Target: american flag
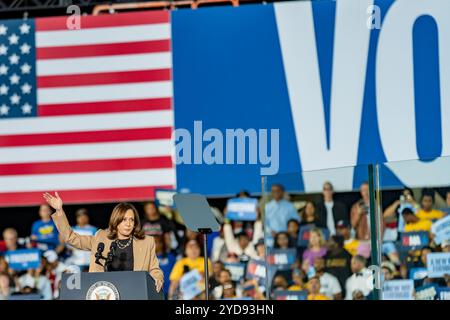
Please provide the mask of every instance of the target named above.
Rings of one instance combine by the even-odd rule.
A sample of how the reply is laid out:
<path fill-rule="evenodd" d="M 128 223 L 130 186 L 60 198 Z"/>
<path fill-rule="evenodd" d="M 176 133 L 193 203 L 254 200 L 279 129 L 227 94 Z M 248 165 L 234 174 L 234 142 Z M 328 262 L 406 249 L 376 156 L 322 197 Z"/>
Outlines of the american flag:
<path fill-rule="evenodd" d="M 171 159 L 172 146 L 171 137 L 173 122 L 171 69 L 172 65 L 170 16 L 167 10 L 82 17 L 79 30 L 69 30 L 66 25 L 67 17 L 43 18 L 32 20 L 0 20 L 0 206 L 41 204 L 43 191 L 59 191 L 64 201 L 70 203 L 128 200 L 144 200 L 152 197 L 156 188 L 173 189 L 176 184 L 175 168 Z"/>

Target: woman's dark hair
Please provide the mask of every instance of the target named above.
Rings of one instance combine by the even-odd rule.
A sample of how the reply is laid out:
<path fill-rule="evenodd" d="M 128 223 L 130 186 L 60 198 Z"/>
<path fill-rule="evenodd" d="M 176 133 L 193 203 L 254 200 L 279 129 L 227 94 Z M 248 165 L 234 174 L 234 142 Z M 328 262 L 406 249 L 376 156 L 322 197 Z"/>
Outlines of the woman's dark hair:
<path fill-rule="evenodd" d="M 115 206 L 113 210 L 110 218 L 107 237 L 111 240 L 117 239 L 117 228 L 119 224 L 124 220 L 125 214 L 128 210 L 132 210 L 134 217 L 134 227 L 132 233 L 132 235 L 138 239 L 144 239 L 145 237 L 144 231 L 142 230 L 140 222 L 139 215 L 136 209 L 132 204 L 123 202 Z"/>
<path fill-rule="evenodd" d="M 300 210 L 301 220 L 302 221 L 306 221 L 306 208 L 308 204 L 311 204 L 314 208 L 314 221 L 316 221 L 318 220 L 318 216 L 315 204 L 311 201 L 307 201 L 304 207 Z"/>
<path fill-rule="evenodd" d="M 287 237 L 288 241 L 288 247 L 289 245 L 289 234 L 286 232 L 278 232 L 280 233 L 276 233 L 274 241 L 274 246 L 275 248 L 279 248 L 279 246 L 278 242 L 279 238 L 281 235 L 285 235 Z"/>

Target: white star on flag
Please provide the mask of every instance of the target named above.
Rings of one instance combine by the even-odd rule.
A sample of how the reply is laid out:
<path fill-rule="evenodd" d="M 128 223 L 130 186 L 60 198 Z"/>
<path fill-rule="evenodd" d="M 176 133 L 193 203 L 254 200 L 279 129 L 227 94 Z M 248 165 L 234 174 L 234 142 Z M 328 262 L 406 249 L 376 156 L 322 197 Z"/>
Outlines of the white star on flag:
<path fill-rule="evenodd" d="M 6 35 L 7 31 L 8 28 L 3 24 L 1 24 L 0 27 L 0 35 Z"/>
<path fill-rule="evenodd" d="M 30 52 L 31 46 L 30 46 L 26 43 L 24 43 L 20 48 L 22 54 L 29 54 Z"/>
<path fill-rule="evenodd" d="M 29 94 L 31 91 L 32 86 L 27 83 L 25 83 L 25 84 L 21 86 L 22 94 Z"/>
<path fill-rule="evenodd" d="M 9 37 L 8 38 L 10 45 L 17 44 L 18 44 L 19 38 L 16 34 L 13 34 Z"/>
<path fill-rule="evenodd" d="M 1 64 L 3 65 L 0 65 L 0 75 L 7 75 L 8 69 L 8 68 L 5 64 Z"/>
<path fill-rule="evenodd" d="M 21 107 L 23 114 L 27 114 L 31 113 L 32 107 L 30 104 L 27 103 L 25 104 Z"/>
<path fill-rule="evenodd" d="M 0 106 L 0 115 L 7 115 L 9 111 L 9 107 L 4 104 Z"/>
<path fill-rule="evenodd" d="M 22 74 L 29 74 L 31 69 L 31 66 L 28 64 L 26 63 L 24 64 L 20 67 Z"/>
<path fill-rule="evenodd" d="M 11 64 L 18 64 L 19 59 L 20 57 L 15 54 L 14 54 L 10 56 L 9 59 Z"/>
<path fill-rule="evenodd" d="M 10 79 L 11 84 L 19 84 L 20 76 L 18 76 L 18 75 L 14 73 L 9 79 Z"/>
<path fill-rule="evenodd" d="M 10 97 L 11 104 L 18 104 L 20 101 L 20 95 L 19 97 L 16 93 Z"/>
<path fill-rule="evenodd" d="M 25 23 L 24 23 L 19 27 L 21 34 L 28 34 L 30 29 L 30 25 L 29 25 Z"/>
<path fill-rule="evenodd" d="M 6 95 L 8 93 L 9 87 L 8 87 L 4 84 L 3 83 L 0 87 L 0 95 Z"/>
<path fill-rule="evenodd" d="M 8 47 L 6 47 L 6 46 L 2 44 L 1 46 L 0 44 L 0 55 L 6 55 L 7 53 Z"/>

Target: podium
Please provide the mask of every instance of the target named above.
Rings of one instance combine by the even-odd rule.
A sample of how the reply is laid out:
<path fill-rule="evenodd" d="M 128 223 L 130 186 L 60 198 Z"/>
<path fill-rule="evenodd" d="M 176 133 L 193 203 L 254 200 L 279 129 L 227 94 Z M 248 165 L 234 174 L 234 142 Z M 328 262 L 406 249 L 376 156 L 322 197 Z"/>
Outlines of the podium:
<path fill-rule="evenodd" d="M 164 295 L 162 291 L 156 292 L 155 282 L 148 272 L 144 271 L 118 271 L 116 272 L 70 273 L 63 274 L 61 279 L 60 296 L 60 300 L 165 300 Z"/>

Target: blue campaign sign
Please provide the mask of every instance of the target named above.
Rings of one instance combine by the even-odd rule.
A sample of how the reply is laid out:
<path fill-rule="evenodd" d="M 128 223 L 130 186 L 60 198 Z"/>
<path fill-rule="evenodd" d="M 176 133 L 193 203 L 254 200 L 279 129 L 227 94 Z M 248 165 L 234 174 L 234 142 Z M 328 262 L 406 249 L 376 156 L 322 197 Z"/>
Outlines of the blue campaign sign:
<path fill-rule="evenodd" d="M 241 281 L 244 277 L 245 276 L 246 264 L 242 263 L 225 263 L 224 265 L 225 269 L 226 269 L 230 271 L 232 280 L 237 282 Z"/>
<path fill-rule="evenodd" d="M 383 296 L 383 300 L 414 300 L 413 293 L 414 295 L 414 281 L 410 279 L 404 280 L 395 280 L 385 281 L 383 284 L 382 294 Z"/>
<path fill-rule="evenodd" d="M 260 285 L 265 285 L 265 279 L 267 275 L 265 261 L 264 261 L 252 259 L 247 263 L 246 275 L 246 279 L 256 279 Z"/>
<path fill-rule="evenodd" d="M 428 277 L 433 278 L 437 278 L 444 277 L 445 274 L 450 275 L 450 252 L 445 252 L 447 253 L 429 253 L 427 256 L 427 265 Z"/>
<path fill-rule="evenodd" d="M 437 289 L 436 287 L 437 295 L 437 300 L 450 300 L 450 288 L 448 287 L 438 287 Z"/>
<path fill-rule="evenodd" d="M 309 242 L 310 232 L 312 229 L 317 228 L 313 225 L 306 225 L 299 228 L 299 235 L 297 243 L 298 246 L 303 247 L 307 247 Z M 325 228 L 319 228 L 323 235 L 325 240 L 329 240 L 329 230 Z"/>
<path fill-rule="evenodd" d="M 177 193 L 176 190 L 162 189 L 156 189 L 155 192 L 155 204 L 158 206 L 166 206 L 174 209 L 174 205 L 173 196 Z"/>
<path fill-rule="evenodd" d="M 281 269 L 290 268 L 295 261 L 296 259 L 297 251 L 295 248 L 285 249 L 280 249 L 268 248 L 267 251 L 267 257 L 266 259 L 268 264 L 275 265 L 279 268 Z"/>
<path fill-rule="evenodd" d="M 419 249 L 429 244 L 429 236 L 428 232 L 408 232 L 406 233 L 401 233 L 401 249 L 406 250 L 414 250 Z"/>
<path fill-rule="evenodd" d="M 282 290 L 278 290 L 274 292 L 274 299 L 277 300 L 307 300 L 308 293 L 306 290 L 294 291 Z"/>
<path fill-rule="evenodd" d="M 232 198 L 227 201 L 227 209 L 226 218 L 231 220 L 244 221 L 255 221 L 257 217 L 257 199 L 253 198 Z"/>
<path fill-rule="evenodd" d="M 431 231 L 435 236 L 435 241 L 438 245 L 439 244 L 443 241 L 448 240 L 450 239 L 450 214 L 445 217 L 440 219 L 433 223 L 431 230 Z"/>
<path fill-rule="evenodd" d="M 10 268 L 17 271 L 37 268 L 40 266 L 41 258 L 41 253 L 39 249 L 19 249 L 12 251 L 6 251 L 5 257 L 8 263 Z"/>
<path fill-rule="evenodd" d="M 202 285 L 202 277 L 198 270 L 194 269 L 189 272 L 184 274 L 180 281 L 180 289 L 183 295 L 183 300 L 190 300 L 204 291 L 204 285 Z"/>

